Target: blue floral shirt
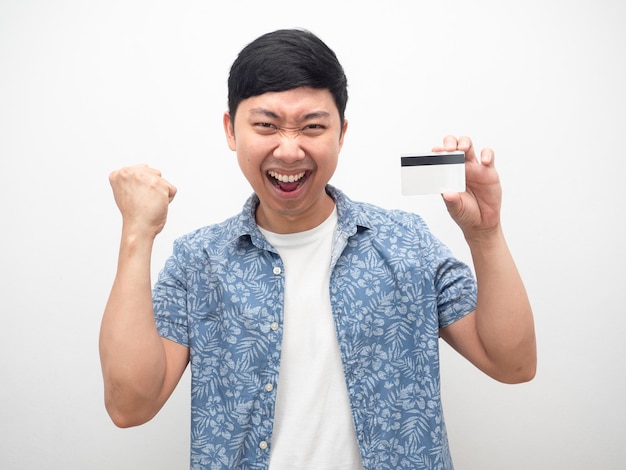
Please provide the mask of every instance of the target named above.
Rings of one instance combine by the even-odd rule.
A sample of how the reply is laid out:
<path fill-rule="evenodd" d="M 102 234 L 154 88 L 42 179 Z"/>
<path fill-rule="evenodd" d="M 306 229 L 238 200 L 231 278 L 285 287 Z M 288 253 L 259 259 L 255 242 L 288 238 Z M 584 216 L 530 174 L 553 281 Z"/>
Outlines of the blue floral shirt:
<path fill-rule="evenodd" d="M 448 249 L 430 233 L 421 217 L 407 212 L 385 210 L 368 204 L 354 202 L 330 185 L 327 190 L 337 204 L 338 222 L 333 251 L 329 294 L 357 438 L 365 469 L 453 469 L 441 406 L 438 331 L 476 309 L 476 284 L 470 268 L 453 257 Z M 254 216 L 258 200 L 254 195 L 246 202 L 242 213 L 219 224 L 204 227 L 177 240 L 154 288 L 154 307 L 159 334 L 190 348 L 191 383 L 191 469 L 268 469 L 283 330 L 284 271 L 280 257 L 259 231 Z"/>

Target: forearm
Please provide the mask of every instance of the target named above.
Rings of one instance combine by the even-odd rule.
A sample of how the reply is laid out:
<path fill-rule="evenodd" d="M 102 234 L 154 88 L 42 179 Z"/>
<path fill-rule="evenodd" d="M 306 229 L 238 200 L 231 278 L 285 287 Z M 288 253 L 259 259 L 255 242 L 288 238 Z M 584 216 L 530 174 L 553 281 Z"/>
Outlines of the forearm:
<path fill-rule="evenodd" d="M 157 404 L 163 385 L 166 369 L 166 358 L 162 341 L 157 332 L 153 314 L 150 269 L 152 238 L 136 236 L 123 229 L 118 264 L 118 269 L 104 313 L 100 333 L 100 354 L 104 381 L 106 408 L 116 424 L 124 426 L 138 424 L 151 418 L 157 410 Z"/>
<path fill-rule="evenodd" d="M 499 226 L 493 233 L 487 236 L 468 239 L 478 283 L 478 294 L 476 314 L 476 329 L 486 355 L 499 379 L 506 382 L 514 382 L 528 380 L 534 376 L 536 365 L 536 349 L 533 314 L 524 285 Z"/>

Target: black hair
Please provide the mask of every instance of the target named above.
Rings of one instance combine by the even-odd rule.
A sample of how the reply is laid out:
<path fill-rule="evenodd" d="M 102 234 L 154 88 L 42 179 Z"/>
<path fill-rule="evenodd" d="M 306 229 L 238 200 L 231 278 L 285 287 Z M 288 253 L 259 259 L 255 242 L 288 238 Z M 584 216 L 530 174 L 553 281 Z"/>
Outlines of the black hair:
<path fill-rule="evenodd" d="M 242 100 L 269 92 L 279 92 L 301 87 L 309 87 L 329 90 L 338 109 L 342 126 L 348 97 L 347 88 L 347 81 L 344 71 L 335 54 L 323 41 L 311 32 L 301 29 L 282 29 L 262 35 L 242 49 L 231 67 L 228 82 L 228 105 L 230 117 L 233 122 L 237 108 Z"/>

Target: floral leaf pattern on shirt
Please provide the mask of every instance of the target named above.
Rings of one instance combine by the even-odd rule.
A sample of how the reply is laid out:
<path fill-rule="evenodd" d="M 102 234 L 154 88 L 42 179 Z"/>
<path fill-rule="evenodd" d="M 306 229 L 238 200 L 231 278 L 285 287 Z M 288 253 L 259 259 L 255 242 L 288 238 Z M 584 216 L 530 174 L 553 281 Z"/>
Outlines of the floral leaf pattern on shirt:
<path fill-rule="evenodd" d="M 365 469 L 452 469 L 441 404 L 439 370 L 438 331 L 476 308 L 476 287 L 470 268 L 457 260 L 429 231 L 420 216 L 399 211 L 390 211 L 366 204 L 353 202 L 335 188 L 327 187 L 337 206 L 339 224 L 329 292 L 359 446 Z M 258 201 L 254 195 L 247 202 L 242 213 L 222 223 L 203 228 L 176 240 L 173 255 L 166 263 L 154 288 L 155 315 L 159 334 L 189 347 L 192 379 L 191 469 L 268 469 L 272 438 L 275 389 L 280 365 L 284 291 L 283 262 L 256 227 L 253 214 Z"/>

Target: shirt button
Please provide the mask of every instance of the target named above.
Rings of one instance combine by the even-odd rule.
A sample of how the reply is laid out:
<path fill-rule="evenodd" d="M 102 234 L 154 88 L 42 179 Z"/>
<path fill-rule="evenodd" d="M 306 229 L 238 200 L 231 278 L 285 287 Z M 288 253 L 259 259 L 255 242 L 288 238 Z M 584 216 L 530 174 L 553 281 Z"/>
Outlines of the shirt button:
<path fill-rule="evenodd" d="M 276 276 L 277 275 L 281 274 L 282 270 L 279 266 L 277 266 L 273 268 L 273 272 Z"/>
<path fill-rule="evenodd" d="M 271 330 L 276 331 L 279 329 L 279 323 L 277 322 L 272 322 L 270 325 Z"/>
<path fill-rule="evenodd" d="M 272 383 L 267 383 L 264 387 L 264 388 L 266 392 L 272 392 L 274 388 L 274 387 Z"/>
<path fill-rule="evenodd" d="M 259 448 L 262 450 L 266 450 L 268 447 L 268 443 L 264 440 L 259 442 Z"/>

